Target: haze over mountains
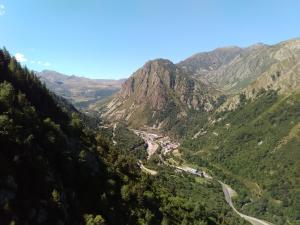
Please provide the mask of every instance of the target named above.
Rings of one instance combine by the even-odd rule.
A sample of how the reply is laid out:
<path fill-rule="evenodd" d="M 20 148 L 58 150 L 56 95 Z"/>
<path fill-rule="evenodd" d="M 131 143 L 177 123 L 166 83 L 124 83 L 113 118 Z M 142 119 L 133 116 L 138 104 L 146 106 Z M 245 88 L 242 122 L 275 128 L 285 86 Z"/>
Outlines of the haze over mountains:
<path fill-rule="evenodd" d="M 118 80 L 96 79 L 90 79 L 74 75 L 70 76 L 56 72 L 56 71 L 45 70 L 36 74 L 41 81 L 45 83 L 50 90 L 59 95 L 65 98 L 74 104 L 77 108 L 81 109 L 88 108 L 89 105 L 102 100 L 107 97 L 115 93 L 120 89 L 122 84 L 124 80 Z"/>

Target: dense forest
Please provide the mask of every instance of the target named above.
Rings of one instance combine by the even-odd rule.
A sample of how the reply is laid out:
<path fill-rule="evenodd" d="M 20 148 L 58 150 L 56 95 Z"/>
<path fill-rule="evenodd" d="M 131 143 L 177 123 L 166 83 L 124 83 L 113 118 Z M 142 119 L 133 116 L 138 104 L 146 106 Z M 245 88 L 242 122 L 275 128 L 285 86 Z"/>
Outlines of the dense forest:
<path fill-rule="evenodd" d="M 0 224 L 100 224 L 195 224 L 210 225 L 243 224 L 243 221 L 234 215 L 221 197 L 216 201 L 214 195 L 222 196 L 221 189 L 214 184 L 208 184 L 198 188 L 198 183 L 194 179 L 183 174 L 175 174 L 171 171 L 166 170 L 157 177 L 151 177 L 141 172 L 136 160 L 145 158 L 143 151 L 143 143 L 136 137 L 132 139 L 132 133 L 122 127 L 117 128 L 116 137 L 120 144 L 114 147 L 107 133 L 93 129 L 81 118 L 86 118 L 75 110 L 70 110 L 70 106 L 62 107 L 65 101 L 58 101 L 59 98 L 49 91 L 32 72 L 22 66 L 10 55 L 6 49 L 1 49 L 0 54 L 0 212 Z M 137 146 L 143 153 L 136 154 Z"/>
<path fill-rule="evenodd" d="M 133 224 L 157 219 L 158 220 L 163 216 L 158 210 L 158 201 L 148 200 L 144 194 L 151 189 L 146 178 L 142 178 L 136 163 L 135 159 L 120 154 L 102 137 L 101 133 L 96 133 L 81 123 L 79 114 L 74 113 L 70 114 L 61 109 L 53 96 L 38 79 L 33 73 L 24 68 L 4 49 L 0 51 L 0 70 L 1 74 L 0 97 L 0 129 L 1 153 L 0 185 L 1 195 L 0 224 L 105 224 Z M 130 187 L 130 198 L 124 198 L 127 189 L 122 187 Z"/>

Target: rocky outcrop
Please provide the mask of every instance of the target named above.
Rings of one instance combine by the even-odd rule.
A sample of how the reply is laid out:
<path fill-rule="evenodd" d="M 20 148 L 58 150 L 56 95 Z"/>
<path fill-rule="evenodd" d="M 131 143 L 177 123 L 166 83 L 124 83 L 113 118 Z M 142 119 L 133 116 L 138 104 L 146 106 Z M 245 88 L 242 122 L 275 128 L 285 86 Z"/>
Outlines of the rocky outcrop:
<path fill-rule="evenodd" d="M 176 111 L 178 118 L 186 116 L 186 110 L 198 110 L 209 111 L 213 109 L 218 93 L 213 89 L 199 81 L 191 77 L 183 70 L 168 60 L 162 59 L 156 59 L 148 62 L 131 76 L 123 85 L 119 93 L 107 104 L 106 111 L 103 115 L 111 120 L 118 120 L 123 119 L 128 121 L 141 120 L 139 124 L 143 125 L 148 124 L 158 123 L 162 122 L 164 118 L 161 115 L 162 112 L 170 110 Z M 157 117 L 157 120 L 152 120 Z"/>

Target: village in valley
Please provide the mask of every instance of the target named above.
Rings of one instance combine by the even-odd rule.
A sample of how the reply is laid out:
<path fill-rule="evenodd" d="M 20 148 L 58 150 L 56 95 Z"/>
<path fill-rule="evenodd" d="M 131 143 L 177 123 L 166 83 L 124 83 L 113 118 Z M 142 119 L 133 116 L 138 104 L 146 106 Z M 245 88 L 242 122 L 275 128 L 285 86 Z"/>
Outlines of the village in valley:
<path fill-rule="evenodd" d="M 148 148 L 147 146 L 148 158 L 149 158 L 156 152 L 160 149 L 162 154 L 165 155 L 175 150 L 177 150 L 180 145 L 179 143 L 172 141 L 170 137 L 168 136 L 164 136 L 154 133 L 149 133 L 145 131 L 137 130 L 133 130 L 134 133 L 144 139 L 145 143 L 147 143 Z"/>
<path fill-rule="evenodd" d="M 167 161 L 161 156 L 166 156 L 170 153 L 174 153 L 180 151 L 177 149 L 181 146 L 178 142 L 174 142 L 169 136 L 163 136 L 156 133 L 150 133 L 145 131 L 139 130 L 132 130 L 133 132 L 144 140 L 147 145 L 148 159 L 154 154 L 158 151 L 160 150 L 159 155 L 161 162 L 167 166 L 173 167 L 176 171 L 181 171 L 208 179 L 212 179 L 212 177 L 205 172 L 198 169 L 192 168 L 188 166 L 178 165 L 176 164 L 178 164 L 173 158 L 172 161 L 176 163 L 171 164 Z M 139 162 L 139 164 L 142 170 L 149 173 L 150 170 L 145 167 L 142 163 L 143 162 Z M 153 171 L 152 171 L 152 175 L 158 173 Z"/>

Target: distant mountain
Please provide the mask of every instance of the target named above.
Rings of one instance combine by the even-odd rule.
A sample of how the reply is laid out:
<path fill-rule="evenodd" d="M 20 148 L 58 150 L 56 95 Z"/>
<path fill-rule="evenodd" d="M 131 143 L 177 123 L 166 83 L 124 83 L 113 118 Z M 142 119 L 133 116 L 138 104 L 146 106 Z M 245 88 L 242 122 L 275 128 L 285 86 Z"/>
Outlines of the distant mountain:
<path fill-rule="evenodd" d="M 266 87 L 271 83 L 265 79 L 266 85 L 262 84 L 262 79 L 258 77 L 264 74 L 269 74 L 266 76 L 270 76 L 278 71 L 279 73 L 283 74 L 299 62 L 300 43 L 300 39 L 293 39 L 274 45 L 256 44 L 246 48 L 230 47 L 217 49 L 211 52 L 197 54 L 179 63 L 178 66 L 179 66 L 194 76 L 207 83 L 213 84 L 220 89 L 228 93 L 238 93 L 251 84 L 259 78 L 260 87 Z"/>
<path fill-rule="evenodd" d="M 70 76 L 56 72 L 56 71 L 45 70 L 36 74 L 41 81 L 45 83 L 48 88 L 60 96 L 61 96 L 72 102 L 77 108 L 82 109 L 86 109 L 92 104 L 103 99 L 112 95 L 117 92 L 120 88 L 124 80 L 117 80 L 95 79 L 89 79 L 84 77 L 74 76 L 75 75 Z"/>
<path fill-rule="evenodd" d="M 274 60 L 275 62 L 267 69 L 253 82 L 248 86 L 246 90 L 249 96 L 251 96 L 251 93 L 257 93 L 261 88 L 267 89 L 271 89 L 279 91 L 279 93 L 284 94 L 292 93 L 300 90 L 300 39 L 296 39 L 294 40 L 286 41 L 268 48 L 268 52 Z"/>
<path fill-rule="evenodd" d="M 173 121 L 179 118 L 187 116 L 187 110 L 211 111 L 216 103 L 219 93 L 215 90 L 188 75 L 185 71 L 168 60 L 162 59 L 158 59 L 147 62 L 143 67 L 138 70 L 123 84 L 121 89 L 106 106 L 104 117 L 111 121 L 114 120 L 125 120 L 133 126 L 149 125 L 157 127 L 162 127 L 169 121 Z"/>

